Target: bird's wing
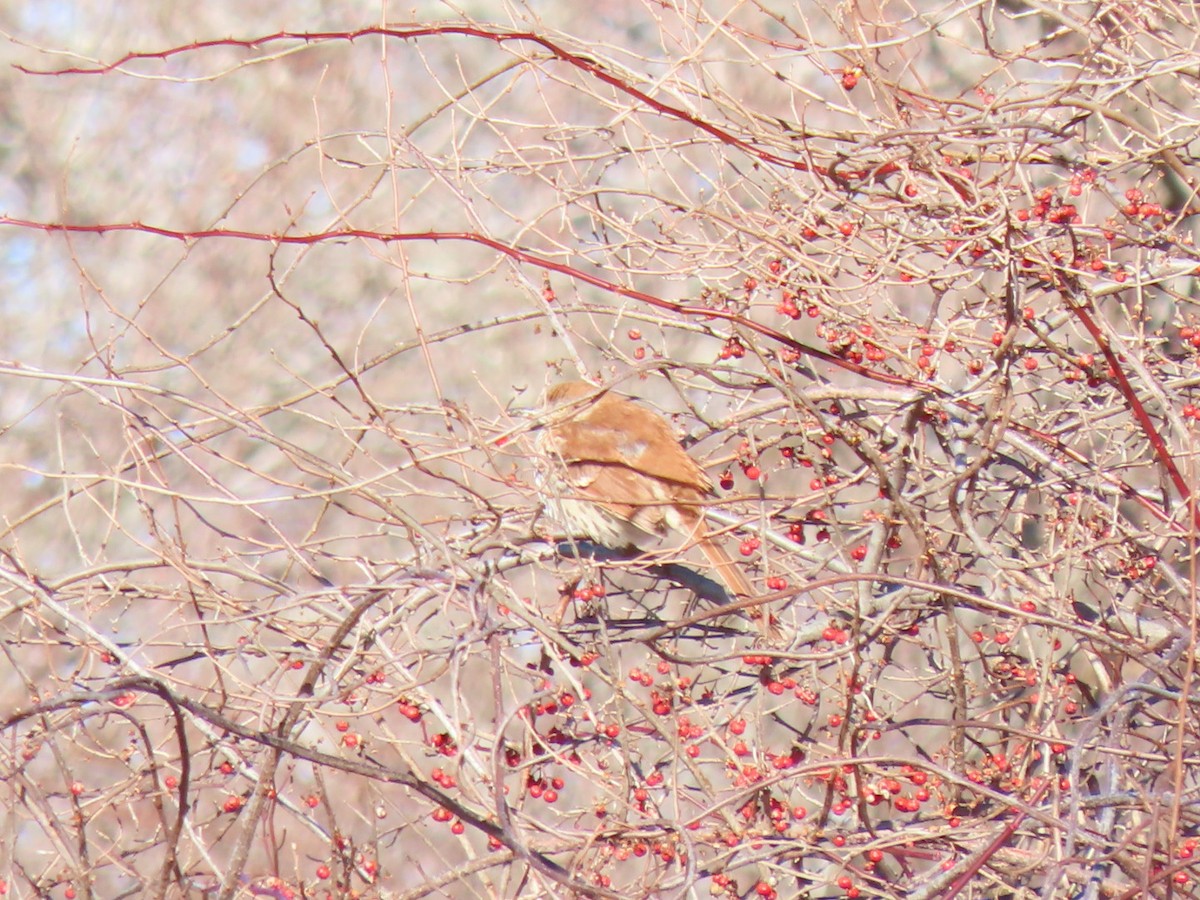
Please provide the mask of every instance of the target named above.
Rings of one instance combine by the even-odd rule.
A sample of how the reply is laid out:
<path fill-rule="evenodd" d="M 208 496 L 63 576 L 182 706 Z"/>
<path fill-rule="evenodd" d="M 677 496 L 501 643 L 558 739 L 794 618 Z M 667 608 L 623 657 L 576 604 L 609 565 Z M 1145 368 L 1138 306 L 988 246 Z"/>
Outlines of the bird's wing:
<path fill-rule="evenodd" d="M 692 488 L 704 495 L 712 491 L 712 482 L 695 461 L 681 448 L 663 419 L 630 403 L 625 403 L 620 408 L 624 427 L 613 426 L 588 418 L 580 418 L 555 425 L 549 434 L 548 449 L 556 453 L 566 462 L 592 462 L 625 467 L 655 478 Z"/>

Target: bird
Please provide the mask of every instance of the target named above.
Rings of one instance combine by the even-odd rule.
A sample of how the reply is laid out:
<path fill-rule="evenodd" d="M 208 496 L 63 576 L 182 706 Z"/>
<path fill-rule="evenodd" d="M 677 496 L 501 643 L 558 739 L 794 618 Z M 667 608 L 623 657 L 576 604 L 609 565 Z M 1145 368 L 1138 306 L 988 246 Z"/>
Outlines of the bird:
<path fill-rule="evenodd" d="M 545 393 L 542 430 L 537 445 L 550 466 L 543 483 L 550 512 L 575 537 L 583 537 L 608 548 L 624 550 L 643 546 L 674 531 L 696 545 L 733 597 L 740 600 L 755 596 L 751 582 L 707 528 L 703 512 L 713 493 L 713 482 L 697 462 L 685 451 L 662 416 L 626 398 L 582 381 L 565 381 L 550 386 Z"/>

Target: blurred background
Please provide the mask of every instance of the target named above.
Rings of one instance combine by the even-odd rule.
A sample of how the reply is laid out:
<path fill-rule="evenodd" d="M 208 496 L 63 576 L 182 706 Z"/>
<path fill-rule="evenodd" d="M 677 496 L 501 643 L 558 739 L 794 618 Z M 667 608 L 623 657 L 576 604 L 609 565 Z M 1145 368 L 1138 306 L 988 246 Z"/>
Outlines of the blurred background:
<path fill-rule="evenodd" d="M 604 2 L 140 2 L 0 0 L 0 610 L 3 623 L 0 878 L 11 896 L 563 896 L 570 889 L 630 896 L 913 896 L 988 845 L 1000 810 L 1040 811 L 966 879 L 1055 897 L 1058 884 L 1179 882 L 1173 852 L 1194 830 L 1190 683 L 1194 356 L 1197 14 L 1191 4 L 1051 2 Z M 658 408 L 717 482 L 728 545 L 774 605 L 783 639 L 762 659 L 756 628 L 723 623 L 680 633 L 668 651 L 632 626 L 669 622 L 691 609 L 688 592 L 637 569 L 558 558 L 555 524 L 539 513 L 531 423 L 511 410 L 535 405 L 548 382 L 584 376 Z M 1140 836 L 1114 865 L 1115 808 L 1080 803 L 1091 793 L 1130 800 L 1121 822 Z M 1134 683 L 1162 689 L 1145 719 L 1119 701 Z M 1161 777 L 1173 786 L 1169 799 L 1122 794 Z M 1115 747 L 1143 756 L 1135 773 L 1119 771 Z"/>

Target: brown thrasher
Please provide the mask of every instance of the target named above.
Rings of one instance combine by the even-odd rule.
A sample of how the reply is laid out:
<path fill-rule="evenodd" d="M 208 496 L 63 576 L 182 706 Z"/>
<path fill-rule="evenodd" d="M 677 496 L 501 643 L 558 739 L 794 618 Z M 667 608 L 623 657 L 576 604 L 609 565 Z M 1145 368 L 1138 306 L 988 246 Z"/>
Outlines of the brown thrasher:
<path fill-rule="evenodd" d="M 663 417 L 634 403 L 578 380 L 551 385 L 545 396 L 545 427 L 539 440 L 540 450 L 549 458 L 552 468 L 546 483 L 550 511 L 575 537 L 584 537 L 612 549 L 628 549 L 673 530 L 696 544 L 728 589 L 738 600 L 755 596 L 748 579 L 707 529 L 702 510 L 713 489 L 712 481 L 680 445 Z"/>

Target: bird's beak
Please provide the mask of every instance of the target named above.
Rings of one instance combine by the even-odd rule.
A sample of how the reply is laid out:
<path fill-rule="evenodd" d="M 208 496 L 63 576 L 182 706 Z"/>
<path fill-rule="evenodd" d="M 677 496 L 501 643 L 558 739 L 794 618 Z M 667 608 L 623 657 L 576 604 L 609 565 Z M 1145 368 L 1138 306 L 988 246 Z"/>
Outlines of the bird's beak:
<path fill-rule="evenodd" d="M 535 431 L 540 429 L 545 426 L 544 415 L 545 410 L 535 407 L 512 407 L 507 410 L 508 415 L 515 419 L 523 419 L 530 420 L 528 431 Z"/>

